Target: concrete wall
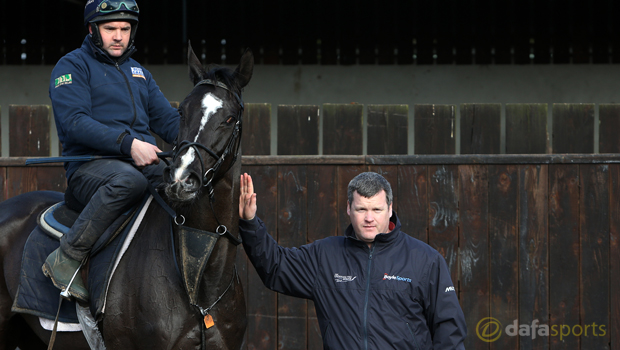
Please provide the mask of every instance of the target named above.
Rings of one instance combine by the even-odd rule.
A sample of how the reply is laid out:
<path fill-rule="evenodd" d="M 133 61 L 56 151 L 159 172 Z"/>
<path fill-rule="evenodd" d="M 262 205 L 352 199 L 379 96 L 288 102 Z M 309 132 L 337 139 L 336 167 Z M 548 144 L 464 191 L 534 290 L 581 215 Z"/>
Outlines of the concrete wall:
<path fill-rule="evenodd" d="M 512 103 L 620 103 L 620 65 L 592 65 L 460 66 L 448 65 L 426 66 L 276 66 L 256 65 L 251 83 L 245 89 L 244 100 L 249 103 L 271 103 L 274 117 L 278 104 L 360 103 L 365 104 L 415 104 Z M 2 156 L 8 156 L 8 104 L 50 104 L 47 90 L 52 66 L 0 66 L 0 105 L 2 116 Z M 191 89 L 186 66 L 173 65 L 169 66 L 148 66 L 168 99 L 181 101 Z M 272 124 L 272 154 L 275 154 L 275 134 L 276 120 Z M 409 153 L 414 153 L 411 133 Z M 410 108 L 410 122 L 413 122 L 413 108 Z M 58 142 L 54 137 L 51 142 Z"/>

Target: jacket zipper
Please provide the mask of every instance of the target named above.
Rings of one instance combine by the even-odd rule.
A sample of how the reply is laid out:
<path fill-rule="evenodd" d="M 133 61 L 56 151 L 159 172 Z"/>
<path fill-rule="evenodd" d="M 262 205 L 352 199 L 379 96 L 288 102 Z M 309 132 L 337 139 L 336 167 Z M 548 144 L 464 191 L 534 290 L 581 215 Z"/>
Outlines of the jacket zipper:
<path fill-rule="evenodd" d="M 370 277 L 371 269 L 372 257 L 374 250 L 375 245 L 376 244 L 372 243 L 369 254 L 367 273 L 367 282 L 365 298 L 364 311 L 364 346 L 366 350 L 368 349 L 368 313 L 368 306 L 370 287 L 370 282 L 371 278 Z"/>
<path fill-rule="evenodd" d="M 414 345 L 415 350 L 419 350 L 420 348 L 418 344 L 414 334 L 409 323 L 407 321 L 406 323 L 407 327 L 413 339 Z"/>
<path fill-rule="evenodd" d="M 130 125 L 130 128 L 133 128 L 135 122 L 137 118 L 137 112 L 135 102 L 130 83 L 126 76 L 119 67 L 118 62 L 115 62 L 115 66 L 120 73 L 121 73 L 125 80 L 128 88 L 132 103 L 133 107 L 133 113 L 134 111 L 133 119 Z"/>

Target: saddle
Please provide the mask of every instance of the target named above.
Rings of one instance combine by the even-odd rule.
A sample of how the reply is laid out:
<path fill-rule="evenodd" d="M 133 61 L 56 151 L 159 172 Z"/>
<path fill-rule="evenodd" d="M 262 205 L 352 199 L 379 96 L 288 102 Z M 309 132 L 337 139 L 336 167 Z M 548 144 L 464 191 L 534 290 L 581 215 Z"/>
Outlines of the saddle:
<path fill-rule="evenodd" d="M 70 209 L 64 202 L 60 202 L 43 211 L 38 218 L 38 225 L 31 233 L 25 245 L 20 274 L 20 281 L 12 308 L 13 312 L 32 314 L 45 319 L 54 320 L 58 311 L 60 290 L 53 285 L 52 281 L 43 274 L 41 267 L 50 253 L 59 247 L 61 237 L 67 233 L 79 215 L 77 211 Z M 139 225 L 137 212 L 144 213 L 150 202 L 150 196 L 146 196 L 140 204 L 124 213 L 107 229 L 94 245 L 87 265 L 82 275 L 90 295 L 90 311 L 95 320 L 102 314 L 107 286 L 113 272 L 117 258 L 122 251 L 123 244 L 133 226 Z M 65 323 L 78 323 L 78 317 L 76 311 L 76 303 L 73 299 L 62 303 L 58 320 Z"/>

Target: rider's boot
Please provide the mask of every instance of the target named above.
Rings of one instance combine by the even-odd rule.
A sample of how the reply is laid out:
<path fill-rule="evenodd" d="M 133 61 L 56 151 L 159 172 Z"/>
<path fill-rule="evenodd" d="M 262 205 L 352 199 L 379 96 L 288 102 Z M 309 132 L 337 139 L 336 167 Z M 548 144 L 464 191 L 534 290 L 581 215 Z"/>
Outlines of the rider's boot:
<path fill-rule="evenodd" d="M 88 302 L 89 298 L 88 292 L 84 284 L 80 273 L 75 274 L 80 266 L 81 262 L 73 259 L 64 253 L 62 249 L 58 248 L 48 256 L 42 268 L 43 272 L 46 276 L 51 278 L 55 286 L 64 291 L 74 275 L 76 275 L 69 289 L 69 293 L 78 300 L 84 302 Z"/>

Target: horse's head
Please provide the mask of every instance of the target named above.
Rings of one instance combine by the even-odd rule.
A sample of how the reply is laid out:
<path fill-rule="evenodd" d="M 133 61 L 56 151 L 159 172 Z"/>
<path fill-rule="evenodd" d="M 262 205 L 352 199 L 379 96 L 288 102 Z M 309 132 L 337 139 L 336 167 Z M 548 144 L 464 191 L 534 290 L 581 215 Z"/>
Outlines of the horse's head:
<path fill-rule="evenodd" d="M 165 192 L 170 200 L 179 204 L 191 202 L 202 193 L 213 191 L 214 182 L 229 170 L 240 155 L 240 150 L 243 104 L 241 93 L 251 78 L 253 70 L 253 54 L 248 50 L 243 54 L 240 64 L 234 71 L 227 68 L 217 68 L 207 71 L 203 67 L 190 46 L 188 50 L 189 72 L 190 78 L 195 86 L 178 108 L 181 115 L 180 128 L 173 154 L 173 160 L 164 177 L 169 182 Z"/>

